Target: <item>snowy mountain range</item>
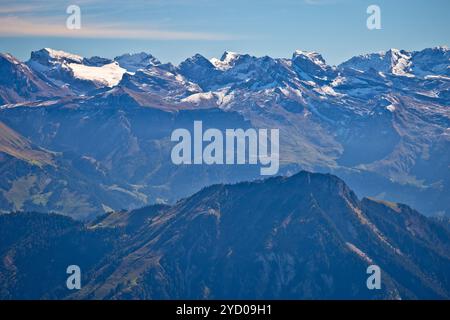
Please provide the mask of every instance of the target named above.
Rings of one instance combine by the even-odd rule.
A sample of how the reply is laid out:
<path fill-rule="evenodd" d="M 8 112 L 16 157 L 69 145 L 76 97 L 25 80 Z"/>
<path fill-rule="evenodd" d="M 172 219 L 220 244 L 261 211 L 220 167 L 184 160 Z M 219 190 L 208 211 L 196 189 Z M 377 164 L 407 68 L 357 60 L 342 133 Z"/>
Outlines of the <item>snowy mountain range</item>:
<path fill-rule="evenodd" d="M 411 52 L 396 49 L 354 57 L 337 66 L 329 66 L 319 53 L 296 50 L 290 58 L 257 57 L 225 51 L 221 58 L 207 59 L 198 53 L 177 65 L 161 62 L 149 53 L 127 54 L 112 59 L 97 57 L 88 58 L 48 48 L 32 52 L 29 61 L 22 62 L 8 54 L 0 54 L 0 160 L 0 209 L 5 212 L 17 210 L 53 211 L 81 218 L 123 208 L 133 208 L 156 202 L 172 202 L 213 183 L 234 182 L 258 178 L 258 171 L 250 167 L 177 167 L 170 163 L 170 133 L 174 128 L 191 125 L 194 120 L 202 120 L 207 126 L 217 128 L 280 128 L 281 174 L 291 174 L 301 169 L 333 173 L 341 177 L 360 195 L 406 203 L 426 214 L 450 214 L 450 50 L 446 47 L 437 47 Z"/>

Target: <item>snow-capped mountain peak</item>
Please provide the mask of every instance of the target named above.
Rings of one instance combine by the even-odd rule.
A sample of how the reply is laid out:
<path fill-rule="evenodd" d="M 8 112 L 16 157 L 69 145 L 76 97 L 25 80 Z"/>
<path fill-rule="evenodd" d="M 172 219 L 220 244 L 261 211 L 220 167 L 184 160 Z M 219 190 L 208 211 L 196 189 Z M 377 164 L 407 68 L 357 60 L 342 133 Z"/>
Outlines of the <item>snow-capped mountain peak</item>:
<path fill-rule="evenodd" d="M 144 61 L 146 66 L 150 60 L 148 54 L 125 55 L 126 60 L 118 61 L 97 57 L 88 59 L 46 49 L 33 53 L 33 61 L 43 69 L 31 68 L 8 55 L 0 56 L 0 110 L 25 102 L 31 106 L 40 106 L 44 103 L 54 103 L 72 108 L 79 105 L 81 114 L 85 112 L 83 106 L 91 106 L 95 112 L 105 106 L 130 111 L 134 118 L 136 106 L 173 112 L 195 109 L 220 109 L 217 117 L 222 117 L 222 112 L 236 113 L 254 125 L 268 126 L 279 125 L 287 151 L 286 157 L 311 168 L 319 163 L 334 169 L 338 165 L 346 169 L 355 168 L 374 172 L 400 183 L 423 180 L 419 165 L 425 151 L 438 167 L 435 181 L 440 181 L 441 172 L 448 172 L 448 164 L 438 160 L 449 156 L 442 151 L 448 150 L 450 121 L 448 113 L 450 78 L 450 52 L 445 46 L 410 52 L 394 49 L 353 58 L 337 68 L 327 65 L 323 57 L 315 52 L 295 51 L 291 59 L 275 59 L 267 56 L 257 57 L 246 54 L 227 52 L 214 65 L 198 53 L 177 65 L 162 64 L 131 72 L 121 65 L 124 61 L 136 63 Z M 303 145 L 308 149 L 308 157 L 304 158 Z M 23 119 L 18 116 L 18 125 L 22 127 Z M 188 119 L 180 112 L 182 121 Z M 216 115 L 213 111 L 210 116 L 215 119 Z M 448 205 L 441 210 L 450 210 Z M 233 123 L 241 120 L 233 118 Z"/>
<path fill-rule="evenodd" d="M 349 68 L 358 70 L 364 72 L 366 72 L 372 69 L 385 74 L 390 74 L 398 76 L 403 76 L 412 77 L 411 71 L 412 65 L 412 54 L 409 52 L 393 48 L 386 51 L 379 52 L 377 53 L 365 54 L 354 57 L 340 65 L 339 68 Z"/>
<path fill-rule="evenodd" d="M 428 48 L 418 52 L 415 52 L 413 57 L 414 63 L 413 68 L 413 72 L 418 75 L 424 78 L 429 77 L 442 77 L 446 78 L 450 77 L 450 49 L 446 46 L 439 46 L 432 48 Z"/>
<path fill-rule="evenodd" d="M 52 49 L 50 48 L 44 48 L 43 50 L 47 52 L 49 56 L 50 57 L 56 60 L 67 60 L 76 61 L 80 63 L 82 62 L 83 59 L 84 58 L 78 55 L 69 53 L 64 51 Z"/>
<path fill-rule="evenodd" d="M 32 52 L 27 64 L 30 68 L 46 77 L 49 81 L 58 86 L 68 87 L 76 91 L 85 91 L 96 87 L 113 86 L 117 85 L 126 71 L 124 68 L 120 67 L 118 63 L 108 59 L 96 57 L 86 59 L 78 55 L 59 50 L 49 48 L 45 48 L 40 50 Z"/>
<path fill-rule="evenodd" d="M 74 63 L 79 64 L 83 63 L 83 57 L 75 54 L 68 53 L 64 51 L 48 48 L 44 48 L 37 51 L 32 51 L 30 59 L 26 62 L 30 67 L 38 71 L 44 72 L 52 68 L 56 68 L 69 63 Z"/>
<path fill-rule="evenodd" d="M 225 63 L 230 63 L 235 60 L 241 55 L 235 52 L 229 51 L 225 51 L 222 56 L 220 60 Z"/>
<path fill-rule="evenodd" d="M 303 80 L 313 80 L 313 78 L 324 80 L 333 76 L 334 69 L 328 65 L 324 59 L 319 53 L 299 50 L 297 50 L 293 53 L 292 60 L 292 65 L 299 75 Z"/>
<path fill-rule="evenodd" d="M 324 59 L 319 53 L 312 51 L 310 51 L 296 50 L 293 55 L 292 60 L 294 60 L 300 57 L 305 58 L 309 60 L 315 64 L 320 66 L 322 67 L 326 67 L 327 65 Z"/>
<path fill-rule="evenodd" d="M 391 69 L 393 74 L 395 75 L 412 77 L 414 76 L 410 73 L 411 71 L 412 62 L 411 59 L 411 53 L 407 52 L 403 50 L 394 49 L 390 49 L 386 54 L 390 59 L 391 63 Z"/>
<path fill-rule="evenodd" d="M 450 76 L 449 62 L 450 64 L 450 50 L 445 45 L 432 48 L 427 48 L 423 50 L 410 52 L 404 50 L 392 49 L 376 53 L 366 54 L 354 57 L 339 65 L 339 69 L 354 69 L 363 72 L 367 72 L 370 70 L 396 76 L 413 77 L 424 79 L 431 77 L 435 77 L 447 80 Z"/>
<path fill-rule="evenodd" d="M 0 59 L 3 59 L 9 62 L 9 63 L 16 64 L 16 65 L 20 64 L 20 61 L 15 58 L 15 57 L 8 53 L 0 53 Z"/>
<path fill-rule="evenodd" d="M 130 72 L 135 72 L 140 69 L 146 69 L 152 66 L 159 65 L 162 63 L 151 54 L 143 52 L 139 53 L 135 53 L 131 54 L 127 53 L 117 57 L 114 60 L 118 62 L 121 67 L 124 68 Z"/>
<path fill-rule="evenodd" d="M 193 65 L 193 64 L 201 66 L 214 68 L 215 67 L 211 62 L 211 61 L 207 59 L 202 55 L 197 53 L 193 56 L 180 63 L 179 67 L 181 67 L 186 64 Z"/>
<path fill-rule="evenodd" d="M 196 92 L 191 85 L 199 86 L 204 92 L 214 92 L 231 88 L 247 89 L 256 92 L 289 86 L 295 92 L 314 88 L 314 95 L 338 96 L 344 93 L 359 98 L 366 95 L 373 80 L 391 87 L 394 75 L 396 81 L 401 81 L 403 86 L 409 86 L 411 79 L 438 79 L 442 81 L 450 81 L 450 52 L 448 47 L 442 46 L 411 52 L 395 49 L 357 56 L 336 67 L 329 66 L 319 53 L 312 51 L 296 50 L 290 59 L 274 59 L 268 56 L 258 57 L 229 51 L 225 51 L 219 60 L 215 58 L 209 60 L 198 53 L 176 66 L 169 64 L 163 64 L 151 54 L 143 52 L 118 56 L 114 60 L 100 57 L 84 58 L 78 55 L 59 50 L 47 48 L 32 52 L 30 60 L 25 64 L 44 77 L 50 83 L 58 87 L 63 87 L 76 94 L 84 94 L 94 89 L 119 85 L 124 73 L 133 74 L 139 71 L 146 71 L 145 76 L 139 75 L 132 79 L 137 88 L 145 87 L 145 92 L 164 83 L 167 87 L 163 89 L 171 93 L 171 88 L 176 88 L 177 96 L 183 96 L 190 92 Z M 425 88 L 420 93 L 432 97 L 441 94 Z M 177 77 L 188 81 L 175 81 Z M 353 88 L 347 91 L 348 86 Z M 167 72 L 173 76 L 168 77 Z"/>
<path fill-rule="evenodd" d="M 238 60 L 241 55 L 235 52 L 227 51 L 225 51 L 220 59 L 214 58 L 213 57 L 210 61 L 217 69 L 225 71 L 226 70 L 230 69 L 234 64 L 236 60 Z"/>

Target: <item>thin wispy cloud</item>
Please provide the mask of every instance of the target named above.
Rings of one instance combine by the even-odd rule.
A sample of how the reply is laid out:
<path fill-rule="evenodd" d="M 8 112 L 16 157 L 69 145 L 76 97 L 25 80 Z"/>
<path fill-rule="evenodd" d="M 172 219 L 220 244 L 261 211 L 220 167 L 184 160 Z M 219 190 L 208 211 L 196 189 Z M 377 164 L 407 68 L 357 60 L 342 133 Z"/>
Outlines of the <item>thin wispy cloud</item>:
<path fill-rule="evenodd" d="M 118 24 L 106 25 L 108 24 L 91 24 L 83 25 L 81 29 L 70 30 L 66 28 L 65 21 L 56 22 L 48 22 L 43 19 L 23 19 L 19 17 L 7 17 L 0 17 L 0 36 L 5 36 L 9 37 L 16 36 L 34 36 L 57 37 L 88 38 L 133 39 L 170 40 L 229 40 L 234 39 L 230 36 L 225 34 L 219 34 L 203 32 L 196 32 L 169 30 L 165 30 L 148 27 L 131 27 Z"/>
<path fill-rule="evenodd" d="M 66 28 L 66 19 L 69 15 L 65 12 L 68 2 L 56 1 L 41 2 L 28 0 L 16 2 L 4 1 L 0 8 L 0 37 L 15 37 L 28 36 L 82 38 L 117 39 L 177 40 L 204 40 L 208 41 L 221 40 L 233 40 L 238 38 L 227 34 L 191 30 L 185 30 L 179 27 L 168 25 L 162 21 L 155 21 L 149 22 L 143 19 L 134 21 L 127 20 L 121 21 L 117 17 L 121 13 L 113 9 L 114 1 L 108 2 L 101 0 L 79 0 L 74 2 L 82 7 L 82 28 L 73 30 Z M 150 1 L 137 1 L 126 7 L 136 11 L 148 10 L 153 5 L 160 3 L 158 0 Z M 101 10 L 106 5 L 108 10 Z M 112 12 L 117 16 L 111 16 Z"/>

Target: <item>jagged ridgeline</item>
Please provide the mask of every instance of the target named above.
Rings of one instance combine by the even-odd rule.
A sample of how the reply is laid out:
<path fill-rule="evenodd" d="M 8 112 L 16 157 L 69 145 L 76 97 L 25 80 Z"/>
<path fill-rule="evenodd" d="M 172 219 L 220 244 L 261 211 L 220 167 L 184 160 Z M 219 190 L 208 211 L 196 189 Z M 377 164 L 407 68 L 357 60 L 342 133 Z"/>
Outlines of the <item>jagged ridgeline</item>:
<path fill-rule="evenodd" d="M 172 203 L 212 184 L 252 180 L 260 177 L 260 170 L 254 166 L 177 166 L 170 161 L 171 133 L 178 128 L 191 128 L 195 121 L 202 121 L 204 129 L 216 128 L 222 131 L 231 128 L 280 129 L 280 175 L 290 175 L 301 169 L 333 173 L 344 179 L 358 195 L 405 203 L 428 215 L 448 215 L 450 211 L 450 108 L 450 62 L 450 50 L 444 46 L 411 52 L 393 49 L 383 52 L 354 57 L 338 66 L 328 66 L 319 53 L 298 51 L 290 58 L 255 57 L 250 55 L 227 52 L 219 59 L 208 59 L 198 54 L 176 65 L 162 63 L 149 53 L 127 54 L 113 59 L 98 57 L 87 58 L 48 48 L 33 52 L 29 60 L 23 63 L 7 53 L 0 56 L 0 210 L 5 213 L 19 210 L 61 213 L 79 219 L 91 218 L 105 212 L 136 208 L 155 203 Z"/>

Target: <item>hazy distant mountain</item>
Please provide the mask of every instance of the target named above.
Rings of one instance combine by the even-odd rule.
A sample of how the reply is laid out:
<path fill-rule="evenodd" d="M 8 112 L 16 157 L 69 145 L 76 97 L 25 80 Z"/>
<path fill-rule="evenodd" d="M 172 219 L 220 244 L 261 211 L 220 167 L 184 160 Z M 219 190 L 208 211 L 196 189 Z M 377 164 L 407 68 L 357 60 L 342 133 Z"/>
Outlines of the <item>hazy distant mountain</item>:
<path fill-rule="evenodd" d="M 63 216 L 32 213 L 21 213 L 0 216 L 0 299 L 21 298 L 150 299 L 256 298 L 321 299 L 333 298 L 382 299 L 450 298 L 450 233 L 444 222 L 428 218 L 404 205 L 369 199 L 359 200 L 343 181 L 335 176 L 302 172 L 288 178 L 278 177 L 260 181 L 208 187 L 172 206 L 156 205 L 137 210 L 109 213 L 86 225 Z M 74 292 L 65 288 L 66 268 L 68 264 L 78 264 L 82 271 L 82 290 Z M 382 290 L 368 290 L 366 285 L 368 265 L 377 264 L 382 269 Z"/>
<path fill-rule="evenodd" d="M 5 82 L 0 88 L 0 96 L 5 97 L 0 108 L 0 121 L 35 147 L 53 154 L 58 165 L 36 166 L 30 158 L 16 157 L 10 151 L 0 165 L 0 209 L 6 212 L 13 210 L 55 211 L 77 217 L 95 215 L 105 211 L 137 207 L 156 202 L 172 202 L 214 183 L 243 181 L 259 178 L 259 169 L 249 166 L 175 166 L 170 162 L 171 130 L 182 127 L 191 129 L 194 120 L 202 120 L 205 127 L 223 128 L 280 128 L 281 174 L 290 174 L 300 169 L 333 173 L 343 178 L 360 195 L 406 203 L 426 214 L 450 214 L 450 208 L 450 106 L 449 48 L 437 47 L 414 52 L 393 49 L 383 52 L 354 57 L 338 66 L 329 66 L 319 53 L 297 50 L 289 60 L 227 52 L 219 59 L 208 59 L 198 54 L 177 65 L 161 63 L 149 53 L 127 54 L 111 60 L 99 57 L 87 58 L 51 49 L 35 51 L 25 65 L 10 57 L 5 64 L 9 72 L 27 80 L 28 86 L 18 85 L 14 77 L 1 75 Z M 43 184 L 36 178 L 44 173 L 53 183 Z M 27 171 L 15 171 L 10 169 L 17 164 L 28 167 Z M 71 181 L 88 181 L 89 189 Z M 77 178 L 69 176 L 72 165 Z"/>

